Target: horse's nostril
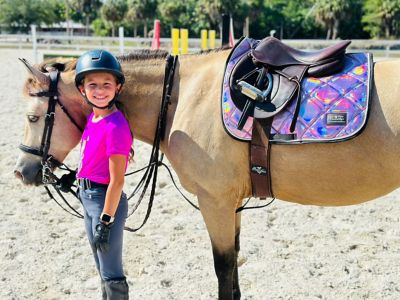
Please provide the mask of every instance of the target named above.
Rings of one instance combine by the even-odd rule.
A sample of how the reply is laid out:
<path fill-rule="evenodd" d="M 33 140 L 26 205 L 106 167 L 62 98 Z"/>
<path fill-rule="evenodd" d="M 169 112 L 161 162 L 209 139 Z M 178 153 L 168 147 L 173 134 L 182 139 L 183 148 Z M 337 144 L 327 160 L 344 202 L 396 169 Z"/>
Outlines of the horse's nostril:
<path fill-rule="evenodd" d="M 14 170 L 14 174 L 17 179 L 19 179 L 23 181 L 23 176 L 21 172 L 17 170 Z"/>

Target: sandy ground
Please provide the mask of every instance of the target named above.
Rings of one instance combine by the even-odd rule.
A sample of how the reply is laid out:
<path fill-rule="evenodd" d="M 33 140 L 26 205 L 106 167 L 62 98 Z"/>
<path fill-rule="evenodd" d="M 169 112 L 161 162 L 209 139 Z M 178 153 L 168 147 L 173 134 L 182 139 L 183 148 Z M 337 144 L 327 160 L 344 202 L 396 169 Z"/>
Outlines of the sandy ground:
<path fill-rule="evenodd" d="M 243 299 L 400 299 L 400 263 L 399 190 L 389 195 L 362 205 L 338 208 L 324 208 L 298 205 L 277 201 L 268 208 L 244 212 L 241 239 L 240 276 Z M 0 278 L 0 299 L 100 299 L 99 280 L 85 235 L 82 221 L 67 214 L 50 200 L 42 187 L 25 187 L 13 177 L 13 169 L 19 152 L 16 147 L 22 141 L 24 104 L 21 98 L 21 87 L 26 74 L 23 65 L 17 61 L 17 56 L 32 59 L 32 51 L 0 50 L 1 119 L 0 132 L 0 183 L 1 187 L 0 250 L 1 273 Z M 173 188 L 166 171 L 161 170 L 157 194 L 152 214 L 146 226 L 136 234 L 126 233 L 124 257 L 126 273 L 129 279 L 131 299 L 155 300 L 160 299 L 216 299 L 217 282 L 214 274 L 210 243 L 201 215 L 184 201 Z M 145 165 L 148 159 L 149 147 L 136 141 L 136 163 L 131 169 Z M 139 225 L 144 215 L 144 206 L 141 211 L 128 219 L 128 225 L 133 226 Z M 131 192 L 139 176 L 127 179 L 126 191 Z M 75 150 L 68 159 L 71 165 L 76 165 L 77 155 Z"/>

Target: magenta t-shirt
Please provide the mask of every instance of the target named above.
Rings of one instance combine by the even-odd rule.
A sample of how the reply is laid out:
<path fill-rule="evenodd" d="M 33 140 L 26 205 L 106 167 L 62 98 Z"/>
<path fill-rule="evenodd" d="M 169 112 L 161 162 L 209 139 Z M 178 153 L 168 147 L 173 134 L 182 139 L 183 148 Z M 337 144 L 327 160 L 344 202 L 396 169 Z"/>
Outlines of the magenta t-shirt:
<path fill-rule="evenodd" d="M 93 112 L 89 115 L 87 124 L 83 133 L 81 141 L 81 158 L 77 178 L 85 178 L 98 183 L 108 184 L 110 182 L 109 161 L 109 156 L 117 154 L 121 154 L 127 156 L 127 164 L 132 143 L 132 137 L 128 122 L 124 116 L 120 111 L 116 111 L 97 122 L 93 122 Z M 127 165 L 126 163 L 125 170 L 126 170 Z"/>

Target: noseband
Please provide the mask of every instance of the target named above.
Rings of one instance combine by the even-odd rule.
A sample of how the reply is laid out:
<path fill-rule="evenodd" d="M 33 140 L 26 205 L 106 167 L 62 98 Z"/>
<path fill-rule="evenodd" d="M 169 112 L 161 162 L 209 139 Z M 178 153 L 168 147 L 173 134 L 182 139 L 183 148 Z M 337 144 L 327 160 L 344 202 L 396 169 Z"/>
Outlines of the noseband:
<path fill-rule="evenodd" d="M 62 110 L 76 127 L 82 132 L 84 131 L 73 118 L 62 104 L 59 99 L 58 89 L 57 88 L 60 75 L 60 71 L 57 70 L 49 72 L 50 80 L 49 90 L 35 93 L 30 93 L 30 96 L 39 97 L 48 97 L 49 99 L 48 108 L 45 117 L 45 123 L 41 143 L 40 148 L 33 147 L 22 144 L 19 145 L 19 149 L 27 153 L 42 157 L 41 163 L 42 167 L 42 182 L 45 184 L 55 183 L 57 177 L 51 172 L 54 168 L 62 166 L 63 164 L 51 155 L 49 153 L 51 139 L 55 116 L 55 109 L 58 102 Z"/>

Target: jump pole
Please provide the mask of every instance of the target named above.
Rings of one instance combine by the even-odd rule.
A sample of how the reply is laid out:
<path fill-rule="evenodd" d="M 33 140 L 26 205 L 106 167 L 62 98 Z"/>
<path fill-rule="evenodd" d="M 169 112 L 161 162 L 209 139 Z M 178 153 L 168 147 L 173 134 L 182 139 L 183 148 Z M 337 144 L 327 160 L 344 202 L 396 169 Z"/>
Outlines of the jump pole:
<path fill-rule="evenodd" d="M 154 33 L 151 48 L 153 50 L 159 49 L 160 47 L 160 29 L 161 25 L 160 20 L 157 20 L 157 18 L 154 22 Z"/>
<path fill-rule="evenodd" d="M 209 30 L 208 35 L 209 33 L 209 47 L 210 49 L 214 49 L 215 47 L 216 31 L 214 30 Z"/>
<path fill-rule="evenodd" d="M 123 27 L 119 27 L 119 50 L 120 54 L 123 54 L 124 52 L 124 29 Z"/>
<path fill-rule="evenodd" d="M 232 49 L 234 47 L 235 41 L 234 35 L 233 18 L 231 17 L 230 16 L 229 32 L 229 45 Z"/>
<path fill-rule="evenodd" d="M 181 54 L 188 54 L 189 52 L 188 50 L 189 46 L 188 41 L 188 29 L 180 29 L 180 33 L 181 49 Z"/>
<path fill-rule="evenodd" d="M 172 35 L 172 51 L 171 51 L 173 56 L 179 55 L 179 29 L 177 29 L 173 28 L 171 33 Z"/>
<path fill-rule="evenodd" d="M 201 29 L 201 50 L 206 50 L 208 49 L 207 40 L 207 30 L 203 29 L 202 31 Z"/>
<path fill-rule="evenodd" d="M 225 46 L 229 46 L 229 42 L 230 22 L 230 15 L 228 14 L 222 14 L 222 26 L 221 39 L 221 43 L 222 47 Z"/>
<path fill-rule="evenodd" d="M 33 52 L 34 62 L 35 64 L 38 63 L 38 57 L 37 42 L 36 25 L 31 25 L 32 42 Z"/>

